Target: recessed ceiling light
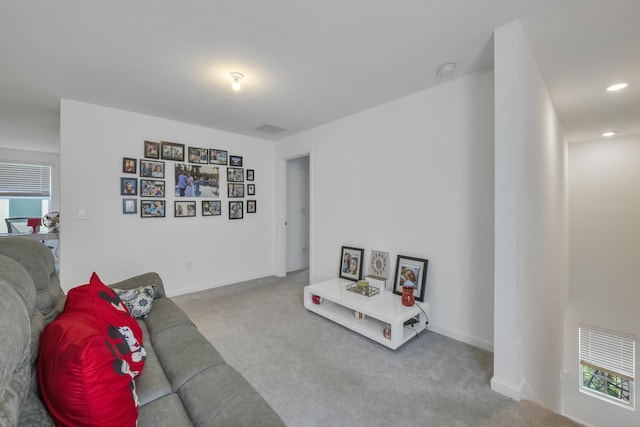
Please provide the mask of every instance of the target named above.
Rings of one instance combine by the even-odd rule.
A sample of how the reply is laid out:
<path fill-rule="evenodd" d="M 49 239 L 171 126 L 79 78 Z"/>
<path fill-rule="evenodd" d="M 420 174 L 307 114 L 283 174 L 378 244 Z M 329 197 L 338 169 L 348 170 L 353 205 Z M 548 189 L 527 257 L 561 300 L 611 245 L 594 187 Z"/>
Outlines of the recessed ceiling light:
<path fill-rule="evenodd" d="M 611 85 L 605 89 L 610 92 L 617 91 L 624 89 L 628 86 L 628 83 L 619 83 Z"/>
<path fill-rule="evenodd" d="M 601 135 L 604 137 L 610 137 L 616 134 L 616 131 L 606 131 L 608 132 L 603 132 Z"/>

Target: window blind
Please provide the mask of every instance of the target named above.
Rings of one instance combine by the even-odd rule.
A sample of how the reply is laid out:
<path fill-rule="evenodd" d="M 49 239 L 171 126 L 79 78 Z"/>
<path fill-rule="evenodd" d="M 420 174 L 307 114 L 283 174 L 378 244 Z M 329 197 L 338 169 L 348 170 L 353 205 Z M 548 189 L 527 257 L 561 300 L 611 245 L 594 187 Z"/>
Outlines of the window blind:
<path fill-rule="evenodd" d="M 579 351 L 580 363 L 589 366 L 593 368 L 607 371 L 615 375 L 629 380 L 634 382 L 635 368 L 635 339 L 627 335 L 604 330 L 590 326 L 579 325 Z"/>
<path fill-rule="evenodd" d="M 7 197 L 50 197 L 51 191 L 51 165 L 24 164 L 6 163 L 0 162 L 0 196 Z"/>

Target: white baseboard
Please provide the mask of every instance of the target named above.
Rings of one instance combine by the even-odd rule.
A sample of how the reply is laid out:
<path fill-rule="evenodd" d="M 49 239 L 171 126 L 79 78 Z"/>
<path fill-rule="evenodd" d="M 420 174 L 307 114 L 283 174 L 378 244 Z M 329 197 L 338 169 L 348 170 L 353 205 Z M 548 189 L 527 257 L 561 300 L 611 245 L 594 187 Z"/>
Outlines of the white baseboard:
<path fill-rule="evenodd" d="M 227 281 L 210 284 L 205 284 L 193 286 L 185 288 L 183 287 L 177 290 L 173 289 L 166 289 L 167 285 L 165 283 L 165 290 L 168 297 L 172 297 L 180 295 L 188 294 L 206 290 L 228 285 L 273 276 L 275 272 L 267 272 L 261 274 L 243 277 L 235 278 Z"/>
<path fill-rule="evenodd" d="M 463 334 L 444 328 L 438 326 L 438 325 L 430 323 L 428 326 L 428 329 L 440 334 L 462 342 L 482 349 L 493 353 L 493 343 Z"/>
<path fill-rule="evenodd" d="M 522 397 L 521 387 L 516 387 L 507 384 L 501 381 L 494 376 L 490 381 L 492 390 L 516 401 L 521 401 Z"/>

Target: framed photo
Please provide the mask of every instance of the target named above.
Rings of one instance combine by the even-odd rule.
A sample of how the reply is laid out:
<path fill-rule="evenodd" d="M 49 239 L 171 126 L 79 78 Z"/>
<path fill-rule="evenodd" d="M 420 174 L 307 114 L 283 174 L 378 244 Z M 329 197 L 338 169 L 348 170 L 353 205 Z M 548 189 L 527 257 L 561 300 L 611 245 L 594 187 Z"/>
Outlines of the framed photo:
<path fill-rule="evenodd" d="M 402 288 L 406 286 L 414 289 L 414 298 L 418 301 L 423 302 L 425 295 L 425 288 L 428 264 L 429 260 L 398 255 L 397 258 L 394 287 L 392 291 L 396 294 L 402 295 Z"/>
<path fill-rule="evenodd" d="M 208 149 L 189 147 L 188 150 L 188 159 L 189 163 L 208 164 Z"/>
<path fill-rule="evenodd" d="M 159 161 L 151 161 L 140 159 L 140 177 L 149 177 L 165 179 L 165 162 Z"/>
<path fill-rule="evenodd" d="M 121 194 L 122 195 L 137 195 L 138 193 L 137 186 L 138 182 L 137 178 L 120 178 Z"/>
<path fill-rule="evenodd" d="M 141 200 L 141 205 L 140 210 L 142 218 L 161 217 L 165 217 L 165 200 Z"/>
<path fill-rule="evenodd" d="M 171 142 L 161 141 L 161 159 L 168 160 L 179 161 L 183 162 L 185 158 L 185 145 Z"/>
<path fill-rule="evenodd" d="M 247 181 L 254 181 L 254 169 L 247 169 L 246 177 Z"/>
<path fill-rule="evenodd" d="M 243 219 L 243 202 L 241 201 L 235 201 L 231 202 L 230 200 L 229 205 L 229 219 Z"/>
<path fill-rule="evenodd" d="M 137 214 L 137 199 L 123 199 L 122 202 L 123 202 L 122 207 L 122 213 L 125 214 Z"/>
<path fill-rule="evenodd" d="M 175 163 L 175 197 L 199 197 L 206 198 L 219 197 L 220 177 L 219 167 L 207 165 L 200 165 L 180 163 Z"/>
<path fill-rule="evenodd" d="M 255 195 L 255 184 L 247 184 L 247 195 Z"/>
<path fill-rule="evenodd" d="M 257 203 L 257 201 L 255 200 L 248 200 L 247 203 L 247 213 L 256 213 Z"/>
<path fill-rule="evenodd" d="M 123 162 L 122 173 L 135 174 L 137 173 L 137 159 L 133 158 L 123 158 Z"/>
<path fill-rule="evenodd" d="M 213 149 L 209 149 L 209 163 L 212 164 L 223 165 L 227 165 L 228 152 L 224 150 Z"/>
<path fill-rule="evenodd" d="M 236 168 L 230 167 L 228 168 L 227 169 L 227 182 L 244 182 L 244 169 L 242 168 Z"/>
<path fill-rule="evenodd" d="M 239 198 L 244 197 L 244 184 L 232 183 L 228 183 L 228 197 L 231 198 Z"/>
<path fill-rule="evenodd" d="M 174 213 L 175 217 L 196 217 L 196 201 L 174 201 Z"/>
<path fill-rule="evenodd" d="M 231 157 L 230 155 L 230 163 L 229 161 L 230 166 L 238 167 L 242 167 L 243 165 L 243 157 L 241 156 L 236 156 L 232 155 Z"/>
<path fill-rule="evenodd" d="M 218 199 L 217 201 L 202 201 L 202 216 L 220 216 L 221 214 L 221 203 Z"/>
<path fill-rule="evenodd" d="M 146 141 L 144 143 L 144 157 L 147 158 L 155 159 L 159 159 L 160 147 L 160 143 L 158 142 Z"/>
<path fill-rule="evenodd" d="M 339 271 L 339 277 L 344 279 L 356 281 L 362 279 L 363 275 L 362 267 L 363 263 L 364 249 L 342 246 Z"/>
<path fill-rule="evenodd" d="M 151 197 L 164 198 L 166 193 L 165 192 L 165 181 L 161 180 L 156 180 L 140 179 L 140 197 Z"/>

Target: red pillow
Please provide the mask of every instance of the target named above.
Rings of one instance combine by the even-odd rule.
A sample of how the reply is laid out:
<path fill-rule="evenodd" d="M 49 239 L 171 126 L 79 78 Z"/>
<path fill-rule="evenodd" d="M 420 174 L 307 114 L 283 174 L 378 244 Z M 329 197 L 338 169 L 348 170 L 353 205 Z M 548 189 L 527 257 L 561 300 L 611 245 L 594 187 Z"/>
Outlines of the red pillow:
<path fill-rule="evenodd" d="M 138 324 L 129 314 L 115 293 L 101 282 L 94 272 L 89 284 L 74 288 L 69 291 L 63 313 L 46 327 L 41 335 L 38 363 L 38 379 L 43 399 L 57 425 L 64 426 L 136 426 L 138 402 L 133 378 L 142 371 L 146 354 L 141 346 L 142 332 Z"/>
<path fill-rule="evenodd" d="M 130 315 L 128 310 L 114 291 L 103 283 L 94 271 L 88 284 L 71 289 L 68 293 L 64 311 L 87 311 L 95 314 L 98 321 L 107 333 L 113 346 L 117 348 L 119 355 L 128 362 L 134 377 L 138 376 L 143 370 L 146 353 L 142 345 L 143 339 L 142 331 L 136 320 Z"/>

